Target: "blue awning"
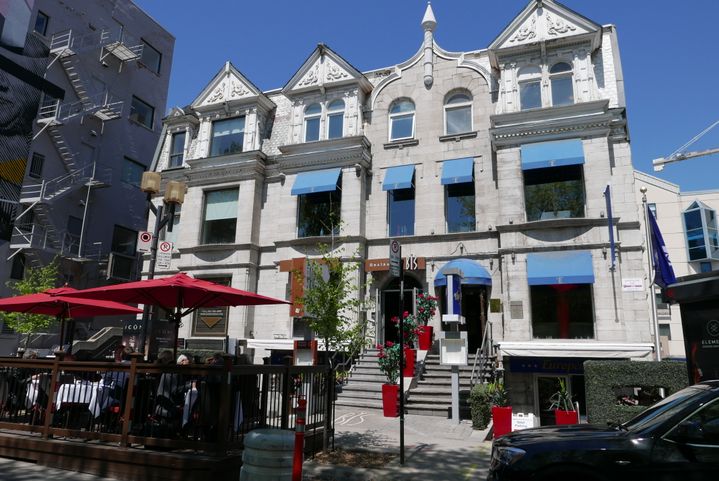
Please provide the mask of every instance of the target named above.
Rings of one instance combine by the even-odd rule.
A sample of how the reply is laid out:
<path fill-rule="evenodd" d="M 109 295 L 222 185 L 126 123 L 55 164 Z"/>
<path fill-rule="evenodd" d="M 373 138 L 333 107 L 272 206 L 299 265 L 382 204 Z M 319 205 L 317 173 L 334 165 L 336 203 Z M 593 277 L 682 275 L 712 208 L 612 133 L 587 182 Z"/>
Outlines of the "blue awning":
<path fill-rule="evenodd" d="M 550 167 L 584 164 L 584 153 L 581 139 L 572 139 L 570 140 L 555 141 L 526 144 L 521 146 L 521 154 L 522 170 L 526 170 Z"/>
<path fill-rule="evenodd" d="M 442 185 L 447 185 L 472 182 L 473 180 L 473 174 L 474 158 L 464 158 L 462 159 L 448 160 L 443 163 L 441 182 Z"/>
<path fill-rule="evenodd" d="M 305 172 L 298 174 L 292 188 L 291 195 L 298 195 L 332 191 L 336 190 L 341 170 L 339 167 L 333 169 L 321 170 L 317 171 Z"/>
<path fill-rule="evenodd" d="M 436 275 L 434 282 L 434 286 L 446 286 L 447 281 L 444 272 L 449 269 L 459 269 L 462 273 L 461 285 L 492 285 L 491 276 L 487 270 L 476 261 L 462 258 L 453 260 L 443 266 Z"/>
<path fill-rule="evenodd" d="M 412 187 L 415 165 L 405 165 L 403 166 L 399 166 L 388 168 L 385 174 L 383 186 L 383 191 L 387 191 L 399 189 L 404 189 Z"/>
<path fill-rule="evenodd" d="M 529 285 L 583 284 L 590 284 L 595 282 L 592 259 L 590 251 L 563 251 L 559 252 L 527 254 L 527 272 Z"/>

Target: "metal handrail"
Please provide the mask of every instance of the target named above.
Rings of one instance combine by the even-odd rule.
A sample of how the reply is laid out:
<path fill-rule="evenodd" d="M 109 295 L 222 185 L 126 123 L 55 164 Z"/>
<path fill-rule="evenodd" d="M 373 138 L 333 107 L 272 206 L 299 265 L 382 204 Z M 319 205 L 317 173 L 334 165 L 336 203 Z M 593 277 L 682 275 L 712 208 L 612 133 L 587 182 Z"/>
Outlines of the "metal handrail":
<path fill-rule="evenodd" d="M 481 372 L 487 359 L 490 357 L 492 344 L 491 340 L 491 336 L 489 336 L 490 324 L 486 322 L 480 346 L 477 350 L 470 379 L 470 385 L 473 387 L 476 383 L 477 378 Z M 479 374 L 477 371 L 477 366 L 479 363 Z"/>

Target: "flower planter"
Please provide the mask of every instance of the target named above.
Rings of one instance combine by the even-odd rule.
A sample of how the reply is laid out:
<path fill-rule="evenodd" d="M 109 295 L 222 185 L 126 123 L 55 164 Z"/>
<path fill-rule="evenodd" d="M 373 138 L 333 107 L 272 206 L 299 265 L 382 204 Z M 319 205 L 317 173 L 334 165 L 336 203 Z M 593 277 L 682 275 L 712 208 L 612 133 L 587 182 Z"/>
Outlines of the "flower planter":
<path fill-rule="evenodd" d="M 422 350 L 430 350 L 432 346 L 433 332 L 433 326 L 420 326 L 419 329 L 418 339 L 419 349 Z"/>
<path fill-rule="evenodd" d="M 555 421 L 557 425 L 567 425 L 578 424 L 578 411 L 568 411 L 557 409 L 554 411 L 555 415 Z"/>
<path fill-rule="evenodd" d="M 399 385 L 395 384 L 382 384 L 382 391 L 383 413 L 384 417 L 397 417 L 399 414 L 398 404 L 399 396 Z"/>
<path fill-rule="evenodd" d="M 512 418 L 512 407 L 505 407 L 493 406 L 492 409 L 493 431 L 493 439 L 511 432 Z"/>
<path fill-rule="evenodd" d="M 405 364 L 402 373 L 403 377 L 414 377 L 415 373 L 416 353 L 416 349 L 406 348 L 404 350 L 405 360 Z"/>

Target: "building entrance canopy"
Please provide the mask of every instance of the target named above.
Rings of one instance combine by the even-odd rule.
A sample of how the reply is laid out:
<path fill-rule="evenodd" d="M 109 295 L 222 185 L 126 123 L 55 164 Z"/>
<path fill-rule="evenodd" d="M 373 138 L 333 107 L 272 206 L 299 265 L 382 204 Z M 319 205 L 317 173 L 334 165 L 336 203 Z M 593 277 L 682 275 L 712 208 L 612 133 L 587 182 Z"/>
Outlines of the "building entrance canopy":
<path fill-rule="evenodd" d="M 487 270 L 476 261 L 468 259 L 456 259 L 446 264 L 440 269 L 435 278 L 434 283 L 436 287 L 446 286 L 447 282 L 445 272 L 450 269 L 459 269 L 462 273 L 461 285 L 492 285 L 492 281 L 491 276 Z"/>

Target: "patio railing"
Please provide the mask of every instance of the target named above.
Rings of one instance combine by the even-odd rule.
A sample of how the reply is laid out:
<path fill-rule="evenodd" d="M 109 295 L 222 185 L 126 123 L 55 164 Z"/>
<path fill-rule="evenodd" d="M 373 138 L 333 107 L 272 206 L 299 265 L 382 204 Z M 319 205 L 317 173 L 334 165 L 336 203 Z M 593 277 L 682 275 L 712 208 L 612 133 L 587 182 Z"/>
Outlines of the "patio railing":
<path fill-rule="evenodd" d="M 318 451 L 323 445 L 323 433 L 333 433 L 331 406 L 334 395 L 334 384 L 328 366 L 307 367 L 250 365 L 232 365 L 228 356 L 223 366 L 162 366 L 140 362 L 136 356 L 128 363 L 89 362 L 53 360 L 0 359 L 0 429 L 36 433 L 40 438 L 61 437 L 72 439 L 104 441 L 126 447 L 138 445 L 168 449 L 189 449 L 207 454 L 223 455 L 242 448 L 245 434 L 256 428 L 294 429 L 297 400 L 301 394 L 307 399 L 306 450 Z"/>

